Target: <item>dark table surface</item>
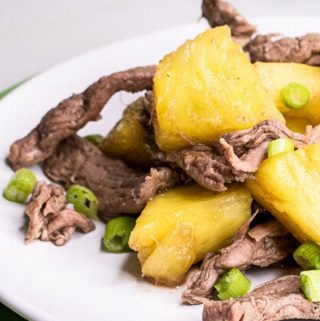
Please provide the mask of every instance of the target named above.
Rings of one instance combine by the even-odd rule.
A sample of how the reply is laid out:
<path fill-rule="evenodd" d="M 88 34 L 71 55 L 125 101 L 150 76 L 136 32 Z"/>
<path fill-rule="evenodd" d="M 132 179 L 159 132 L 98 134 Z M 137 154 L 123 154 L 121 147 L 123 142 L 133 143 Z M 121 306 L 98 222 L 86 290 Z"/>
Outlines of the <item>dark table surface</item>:
<path fill-rule="evenodd" d="M 8 308 L 4 305 L 0 303 L 0 320 L 3 321 L 27 321 L 27 320 L 21 317 Z"/>

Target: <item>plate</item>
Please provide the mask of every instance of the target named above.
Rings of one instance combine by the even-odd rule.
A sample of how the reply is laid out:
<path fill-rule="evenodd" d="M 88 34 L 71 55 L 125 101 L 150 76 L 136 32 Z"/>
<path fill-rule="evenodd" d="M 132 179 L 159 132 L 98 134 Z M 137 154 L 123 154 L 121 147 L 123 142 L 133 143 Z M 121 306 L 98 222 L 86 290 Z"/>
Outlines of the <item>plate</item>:
<path fill-rule="evenodd" d="M 135 254 L 119 255 L 100 252 L 100 245 L 104 230 L 104 225 L 98 222 L 96 231 L 87 235 L 76 234 L 68 244 L 60 248 L 48 243 L 37 241 L 29 245 L 24 244 L 22 226 L 24 225 L 23 206 L 10 203 L 0 197 L 0 300 L 26 317 L 35 321 L 74 321 L 103 320 L 114 321 L 118 320 L 161 321 L 188 321 L 201 320 L 202 306 L 181 306 L 180 295 L 184 287 L 173 289 L 154 286 L 141 279 L 139 264 Z M 189 25 L 150 34 L 113 44 L 91 52 L 64 63 L 32 79 L 6 98 L 0 104 L 0 191 L 4 188 L 13 173 L 4 162 L 10 145 L 14 140 L 23 136 L 38 123 L 41 116 L 60 101 L 75 92 L 80 92 L 101 76 L 131 67 L 156 63 L 167 53 L 189 38 L 206 29 L 208 24 L 202 22 Z M 313 17 L 279 17 L 252 19 L 262 32 L 283 32 L 289 35 L 301 34 L 320 29 L 320 20 Z M 103 120 L 88 125 L 80 134 L 97 133 L 106 134 L 119 117 L 125 105 L 137 96 L 120 93 L 111 99 L 103 112 Z M 275 269 L 267 270 L 252 270 L 248 274 L 255 285 L 280 275 L 283 271 Z M 44 177 L 38 167 L 33 167 L 39 178 Z"/>

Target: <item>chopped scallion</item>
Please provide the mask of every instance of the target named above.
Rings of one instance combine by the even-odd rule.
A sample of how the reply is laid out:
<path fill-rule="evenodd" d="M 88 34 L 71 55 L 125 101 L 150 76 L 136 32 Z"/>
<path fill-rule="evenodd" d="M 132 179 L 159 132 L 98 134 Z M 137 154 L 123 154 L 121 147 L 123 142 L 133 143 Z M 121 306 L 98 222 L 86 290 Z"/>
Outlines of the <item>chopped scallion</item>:
<path fill-rule="evenodd" d="M 294 149 L 294 144 L 292 140 L 288 138 L 282 138 L 274 140 L 268 143 L 268 157 L 271 157 L 284 152 L 293 151 Z"/>
<path fill-rule="evenodd" d="M 97 215 L 98 211 L 98 202 L 97 198 L 93 192 L 87 188 L 83 186 L 79 185 L 72 185 L 67 191 L 66 198 L 68 203 L 73 204 L 73 206 L 76 211 L 85 215 L 89 218 L 94 219 L 98 219 Z"/>
<path fill-rule="evenodd" d="M 128 217 L 119 217 L 110 220 L 106 225 L 105 233 L 103 241 L 103 245 L 108 252 L 117 253 L 130 252 L 131 250 L 128 244 L 131 232 L 135 225 L 135 219 Z"/>
<path fill-rule="evenodd" d="M 232 269 L 225 273 L 214 286 L 217 291 L 217 295 L 221 300 L 225 300 L 233 298 L 238 298 L 244 295 L 249 292 L 251 285 L 250 280 L 244 276 L 240 270 L 236 268 L 232 268 Z"/>
<path fill-rule="evenodd" d="M 3 196 L 8 200 L 14 202 L 21 203 L 25 203 L 32 192 L 36 184 L 36 177 L 34 173 L 28 169 L 22 168 L 17 171 L 7 185 L 3 192 Z"/>
<path fill-rule="evenodd" d="M 320 302 L 320 270 L 311 270 L 309 271 L 305 271 L 301 272 L 300 276 L 301 278 L 301 288 L 306 297 L 309 301 L 316 302 Z"/>
<path fill-rule="evenodd" d="M 311 242 L 306 242 L 301 245 L 297 248 L 293 254 L 293 256 L 296 262 L 305 270 L 314 270 L 320 269 L 320 247 L 318 244 Z"/>
<path fill-rule="evenodd" d="M 281 90 L 281 98 L 286 107 L 295 109 L 302 108 L 307 105 L 310 99 L 310 93 L 308 89 L 306 87 L 301 84 L 292 82 L 293 83 L 290 83 L 285 87 Z"/>

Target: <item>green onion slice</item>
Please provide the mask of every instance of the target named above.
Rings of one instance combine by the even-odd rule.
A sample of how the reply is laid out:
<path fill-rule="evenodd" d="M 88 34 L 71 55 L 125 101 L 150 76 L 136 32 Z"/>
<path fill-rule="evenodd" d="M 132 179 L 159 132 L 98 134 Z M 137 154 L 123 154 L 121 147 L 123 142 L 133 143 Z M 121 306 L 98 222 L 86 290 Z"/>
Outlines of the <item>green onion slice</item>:
<path fill-rule="evenodd" d="M 296 109 L 305 107 L 308 103 L 310 99 L 310 93 L 308 89 L 304 86 L 302 84 L 291 82 L 293 83 L 290 83 L 285 87 L 281 90 L 281 98 L 286 107 Z"/>
<path fill-rule="evenodd" d="M 84 137 L 85 139 L 89 141 L 93 144 L 97 146 L 101 143 L 104 138 L 102 135 L 98 134 L 90 134 L 92 135 L 88 135 Z"/>
<path fill-rule="evenodd" d="M 301 278 L 301 288 L 306 297 L 309 301 L 316 302 L 320 302 L 320 270 L 311 270 L 309 271 L 305 271 L 301 272 L 300 276 Z"/>
<path fill-rule="evenodd" d="M 128 244 L 131 232 L 135 225 L 135 219 L 128 217 L 119 217 L 110 220 L 106 225 L 105 234 L 103 240 L 103 244 L 105 248 L 108 252 L 117 253 L 130 252 L 131 250 Z"/>
<path fill-rule="evenodd" d="M 232 269 L 225 273 L 214 286 L 217 291 L 217 295 L 221 300 L 225 300 L 233 298 L 238 298 L 244 295 L 249 292 L 251 285 L 250 280 L 244 276 L 240 270 L 236 268 L 232 268 Z"/>
<path fill-rule="evenodd" d="M 288 138 L 282 138 L 274 140 L 268 143 L 268 157 L 271 157 L 281 153 L 290 151 L 294 151 L 294 144 L 292 140 Z"/>
<path fill-rule="evenodd" d="M 83 186 L 79 185 L 72 185 L 67 191 L 66 198 L 68 203 L 73 204 L 73 206 L 76 211 L 85 215 L 89 218 L 98 220 L 97 212 L 98 214 L 98 202 L 97 198 L 93 192 L 87 188 Z"/>
<path fill-rule="evenodd" d="M 294 251 L 293 256 L 296 262 L 305 270 L 309 270 L 320 269 L 320 247 L 318 244 L 311 242 L 306 242 L 301 245 Z"/>
<path fill-rule="evenodd" d="M 22 168 L 17 171 L 7 185 L 3 192 L 3 197 L 8 200 L 14 202 L 21 203 L 25 203 L 35 187 L 37 179 L 34 173 L 28 169 Z"/>

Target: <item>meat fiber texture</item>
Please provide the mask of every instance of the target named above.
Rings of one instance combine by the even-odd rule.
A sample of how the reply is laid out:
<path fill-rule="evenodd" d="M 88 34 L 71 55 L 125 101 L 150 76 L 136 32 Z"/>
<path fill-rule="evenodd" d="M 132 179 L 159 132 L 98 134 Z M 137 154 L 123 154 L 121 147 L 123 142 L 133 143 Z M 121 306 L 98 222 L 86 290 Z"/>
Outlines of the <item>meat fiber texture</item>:
<path fill-rule="evenodd" d="M 28 224 L 28 229 L 25 238 L 26 243 L 30 243 L 34 240 L 39 239 L 43 241 L 50 241 L 57 246 L 61 246 L 69 241 L 76 229 L 80 230 L 84 233 L 88 233 L 94 230 L 95 226 L 93 222 L 85 216 L 73 210 L 65 207 L 67 204 L 64 189 L 58 185 L 42 181 L 37 183 L 36 187 L 29 202 L 26 207 L 26 214 L 29 219 Z"/>
<path fill-rule="evenodd" d="M 179 180 L 172 170 L 168 168 L 153 168 L 145 172 L 131 168 L 121 161 L 109 158 L 91 144 L 74 135 L 79 129 L 85 126 L 88 122 L 100 119 L 100 112 L 109 99 L 117 92 L 123 90 L 130 92 L 136 92 L 152 88 L 152 82 L 155 69 L 154 65 L 145 67 L 139 67 L 116 73 L 102 78 L 90 86 L 82 93 L 74 95 L 64 100 L 56 107 L 52 109 L 42 118 L 40 122 L 28 135 L 12 144 L 8 158 L 11 165 L 14 169 L 35 164 L 46 160 L 44 168 L 47 175 L 54 180 L 63 183 L 67 186 L 76 183 L 83 185 L 91 189 L 98 196 L 101 213 L 104 217 L 117 214 L 137 214 L 142 210 L 148 200 L 158 192 L 174 185 Z"/>
<path fill-rule="evenodd" d="M 297 242 L 281 224 L 274 220 L 261 224 L 249 229 L 251 223 L 255 216 L 254 214 L 241 228 L 238 232 L 232 244 L 227 247 L 220 250 L 216 253 L 211 253 L 207 254 L 202 264 L 200 269 L 193 271 L 191 276 L 187 284 L 187 288 L 182 295 L 182 299 L 184 303 L 193 304 L 199 304 L 205 302 L 214 295 L 213 286 L 221 275 L 230 269 L 235 267 L 241 270 L 246 270 L 253 266 L 266 267 L 279 262 L 285 258 L 296 248 Z"/>
<path fill-rule="evenodd" d="M 320 320 L 320 304 L 308 301 L 300 291 L 300 277 L 295 275 L 288 275 L 266 283 L 257 288 L 253 291 L 240 299 L 223 301 L 211 301 L 205 303 L 203 313 L 203 321 L 275 321 L 297 319 Z"/>
<path fill-rule="evenodd" d="M 252 62 L 262 61 L 263 62 L 292 62 L 318 66 L 320 65 L 320 34 L 315 33 L 311 33 L 300 37 L 281 37 L 273 35 L 258 35 L 249 42 L 243 49 L 249 53 Z"/>
<path fill-rule="evenodd" d="M 256 31 L 256 27 L 247 21 L 231 4 L 224 0 L 203 0 L 202 5 L 202 16 L 207 19 L 210 26 L 213 27 L 227 25 L 231 28 L 232 35 L 237 42 L 243 45 L 247 43 L 251 37 Z"/>
<path fill-rule="evenodd" d="M 179 175 L 169 168 L 164 167 L 152 168 L 146 171 L 128 167 L 122 160 L 109 158 L 102 153 L 98 148 L 88 141 L 78 136 L 72 136 L 62 142 L 58 147 L 52 156 L 47 159 L 44 164 L 44 171 L 49 177 L 55 181 L 63 183 L 67 187 L 73 184 L 79 184 L 85 186 L 94 192 L 99 201 L 99 209 L 103 218 L 107 218 L 120 214 L 135 214 L 140 213 L 149 199 L 159 192 L 171 187 L 179 182 Z"/>
<path fill-rule="evenodd" d="M 157 156 L 159 160 L 174 164 L 184 170 L 186 174 L 196 181 L 200 185 L 210 190 L 220 192 L 227 189 L 227 184 L 235 181 L 242 182 L 251 177 L 258 169 L 263 160 L 267 157 L 267 153 L 268 143 L 274 139 L 283 138 L 289 138 L 293 140 L 296 148 L 302 147 L 308 144 L 312 144 L 318 142 L 320 138 L 320 126 L 313 127 L 307 125 L 306 134 L 301 134 L 290 131 L 286 126 L 279 122 L 274 120 L 267 120 L 259 123 L 250 129 L 237 131 L 225 134 L 213 142 L 210 146 L 198 145 L 178 151 L 166 153 L 159 152 Z"/>
<path fill-rule="evenodd" d="M 267 62 L 292 62 L 301 63 L 318 66 L 320 65 L 320 33 L 312 33 L 297 37 L 284 37 L 277 34 L 257 35 L 251 38 L 256 32 L 256 28 L 245 18 L 229 3 L 224 0 L 203 0 L 202 5 L 202 16 L 207 19 L 210 26 L 213 27 L 224 25 L 228 25 L 231 29 L 235 41 L 244 46 L 244 50 L 249 54 L 252 62 L 260 61 Z"/>
<path fill-rule="evenodd" d="M 53 154 L 60 142 L 76 133 L 80 129 L 86 125 L 89 121 L 95 121 L 101 118 L 100 113 L 103 108 L 110 98 L 116 93 L 122 90 L 130 92 L 138 92 L 143 90 L 152 88 L 152 81 L 155 70 L 155 66 L 148 66 L 146 67 L 139 67 L 116 73 L 103 77 L 89 87 L 82 93 L 74 95 L 69 98 L 64 100 L 56 107 L 52 109 L 43 117 L 38 125 L 26 136 L 14 142 L 11 146 L 8 158 L 11 166 L 15 169 L 25 166 L 30 166 L 38 163 L 46 159 Z"/>

